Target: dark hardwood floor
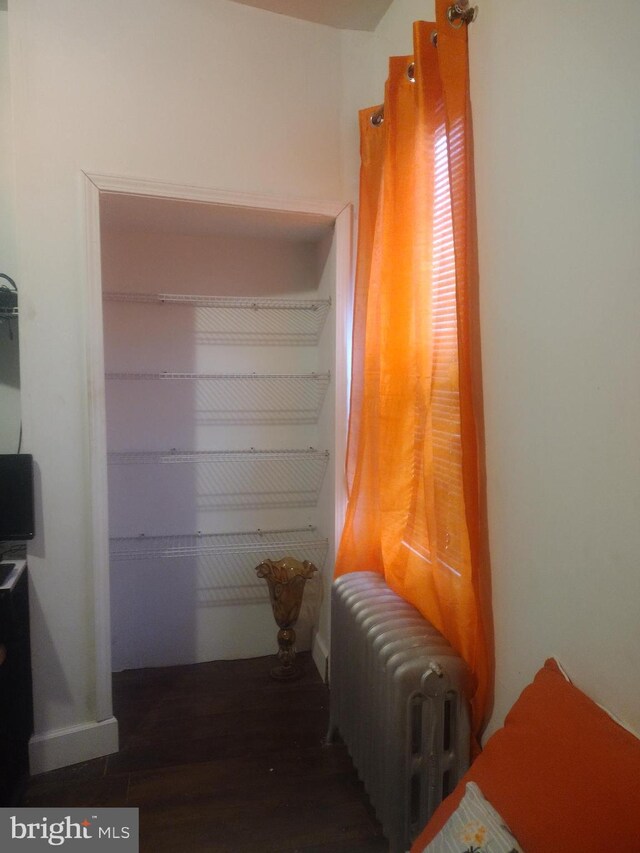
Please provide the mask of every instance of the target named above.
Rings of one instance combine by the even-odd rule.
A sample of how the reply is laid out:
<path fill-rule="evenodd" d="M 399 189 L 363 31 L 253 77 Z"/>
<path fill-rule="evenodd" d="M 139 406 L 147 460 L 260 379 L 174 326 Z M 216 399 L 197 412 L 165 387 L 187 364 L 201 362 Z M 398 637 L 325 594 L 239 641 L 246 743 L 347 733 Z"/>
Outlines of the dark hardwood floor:
<path fill-rule="evenodd" d="M 21 805 L 28 806 L 131 806 L 140 808 L 140 850 L 154 853 L 211 851 L 217 853 L 385 853 L 389 850 L 343 744 L 321 745 L 327 730 L 329 695 L 308 653 L 301 655 L 306 674 L 292 683 L 277 683 L 267 675 L 273 659 L 265 658 L 123 672 L 114 675 L 114 713 L 120 724 L 120 751 L 116 754 L 31 778 Z"/>

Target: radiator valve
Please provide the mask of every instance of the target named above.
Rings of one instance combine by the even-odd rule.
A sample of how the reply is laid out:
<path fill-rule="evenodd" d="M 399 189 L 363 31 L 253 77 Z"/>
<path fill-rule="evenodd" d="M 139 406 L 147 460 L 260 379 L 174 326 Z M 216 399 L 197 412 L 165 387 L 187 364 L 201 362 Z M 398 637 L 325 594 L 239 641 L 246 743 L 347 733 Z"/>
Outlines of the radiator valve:
<path fill-rule="evenodd" d="M 444 676 L 444 672 L 440 664 L 435 661 L 431 661 L 427 671 L 427 675 L 432 673 L 438 677 L 438 678 L 442 678 Z"/>

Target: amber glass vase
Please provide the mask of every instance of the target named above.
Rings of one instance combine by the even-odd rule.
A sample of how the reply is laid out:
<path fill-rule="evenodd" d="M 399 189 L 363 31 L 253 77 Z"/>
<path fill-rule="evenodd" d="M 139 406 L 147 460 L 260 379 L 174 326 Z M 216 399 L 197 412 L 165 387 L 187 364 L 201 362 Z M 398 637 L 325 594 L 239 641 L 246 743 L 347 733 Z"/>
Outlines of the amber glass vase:
<path fill-rule="evenodd" d="M 265 560 L 256 567 L 257 576 L 267 581 L 270 599 L 275 620 L 279 628 L 277 637 L 278 645 L 278 663 L 271 669 L 271 676 L 278 680 L 290 680 L 301 676 L 301 670 L 295 661 L 295 633 L 294 626 L 298 618 L 302 601 L 305 583 L 318 570 L 313 564 L 306 560 L 302 562 L 290 557 L 286 557 L 278 561 Z"/>

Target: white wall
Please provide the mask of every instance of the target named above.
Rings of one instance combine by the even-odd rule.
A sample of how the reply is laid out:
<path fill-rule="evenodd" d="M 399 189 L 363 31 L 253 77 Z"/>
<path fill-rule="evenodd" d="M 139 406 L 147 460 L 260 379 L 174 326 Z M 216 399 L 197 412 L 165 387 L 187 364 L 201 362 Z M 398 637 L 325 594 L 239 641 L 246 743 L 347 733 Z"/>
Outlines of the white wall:
<path fill-rule="evenodd" d="M 33 653 L 36 731 L 41 734 L 95 720 L 95 697 L 87 435 L 87 392 L 85 368 L 85 255 L 82 170 L 241 191 L 335 200 L 341 193 L 338 123 L 340 64 L 339 36 L 336 31 L 220 0 L 53 0 L 22 0 L 9 9 L 15 128 L 17 199 L 16 222 L 22 290 L 22 367 L 25 449 L 33 453 L 42 471 L 42 524 L 29 556 L 33 585 Z"/>
<path fill-rule="evenodd" d="M 433 0 L 394 0 L 375 32 L 343 31 L 341 35 L 342 43 L 343 81 L 341 107 L 341 135 L 344 193 L 356 203 L 358 198 L 359 166 L 359 133 L 358 110 L 382 103 L 384 96 L 384 87 L 388 70 L 388 58 L 393 55 L 407 55 L 413 52 L 412 22 L 416 20 L 433 20 L 434 10 Z"/>
<path fill-rule="evenodd" d="M 13 139 L 11 115 L 11 91 L 10 82 L 8 12 L 0 10 L 0 202 L 0 270 L 10 275 L 15 261 L 15 240 L 12 214 L 13 192 Z"/>
<path fill-rule="evenodd" d="M 14 453 L 18 451 L 20 432 L 20 386 L 19 363 L 19 332 L 18 323 L 15 318 L 0 320 L 0 453 Z"/>
<path fill-rule="evenodd" d="M 481 0 L 479 16 L 470 33 L 478 203 L 489 514 L 496 631 L 497 692 L 492 731 L 546 657 L 555 653 L 578 685 L 640 730 L 640 642 L 638 554 L 640 550 L 640 394 L 638 389 L 640 292 L 640 111 L 632 82 L 640 78 L 640 6 L 633 0 L 615 5 L 620 26 L 612 27 L 609 8 L 595 0 L 570 0 L 559 9 L 556 0 Z M 381 102 L 386 71 L 385 43 L 401 53 L 411 52 L 411 21 L 430 14 L 423 3 L 396 0 L 374 35 L 344 33 L 344 174 L 350 193 L 357 182 L 355 109 Z"/>
<path fill-rule="evenodd" d="M 552 0 L 484 2 L 472 36 L 472 90 L 475 120 L 490 520 L 497 649 L 496 719 L 500 719 L 546 656 L 555 653 L 578 685 L 640 730 L 640 640 L 638 555 L 640 551 L 640 394 L 638 385 L 640 293 L 640 107 L 631 82 L 640 78 L 640 6 L 633 0 L 615 5 L 620 26 L 611 26 L 610 8 L 595 0 L 558 4 Z"/>
<path fill-rule="evenodd" d="M 9 56 L 8 51 L 8 13 L 0 8 L 0 272 L 17 279 L 15 268 L 16 258 L 13 213 L 13 145 L 11 114 Z M 11 321 L 13 340 L 9 334 L 9 323 L 4 321 L 0 323 L 0 453 L 15 453 L 18 448 L 20 421 L 19 365 L 19 344 L 17 322 Z M 0 283 L 7 284 L 3 278 Z"/>

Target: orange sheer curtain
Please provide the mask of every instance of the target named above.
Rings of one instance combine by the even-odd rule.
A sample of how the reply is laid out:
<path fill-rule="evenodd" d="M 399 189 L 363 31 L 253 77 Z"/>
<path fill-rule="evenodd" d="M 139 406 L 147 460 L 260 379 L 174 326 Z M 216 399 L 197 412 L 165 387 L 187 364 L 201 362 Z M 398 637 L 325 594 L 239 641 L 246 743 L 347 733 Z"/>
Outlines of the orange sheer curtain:
<path fill-rule="evenodd" d="M 381 112 L 380 106 L 360 113 L 361 145 L 361 184 L 355 304 L 352 394 L 347 461 L 349 499 L 345 526 L 337 558 L 336 574 L 372 569 L 383 574 L 391 587 L 416 606 L 442 632 L 468 663 L 475 679 L 472 713 L 475 736 L 480 732 L 491 704 L 493 655 L 484 489 L 482 414 L 477 295 L 477 270 L 466 25 L 456 30 L 446 20 L 447 0 L 437 0 L 437 25 L 421 22 L 414 25 L 414 56 L 391 58 L 381 124 L 371 120 Z M 432 41 L 432 32 L 438 32 L 437 48 Z"/>

